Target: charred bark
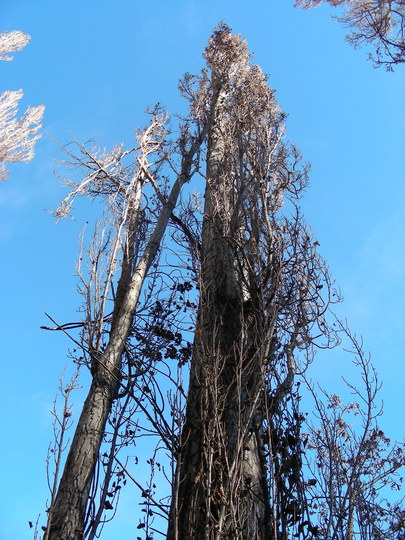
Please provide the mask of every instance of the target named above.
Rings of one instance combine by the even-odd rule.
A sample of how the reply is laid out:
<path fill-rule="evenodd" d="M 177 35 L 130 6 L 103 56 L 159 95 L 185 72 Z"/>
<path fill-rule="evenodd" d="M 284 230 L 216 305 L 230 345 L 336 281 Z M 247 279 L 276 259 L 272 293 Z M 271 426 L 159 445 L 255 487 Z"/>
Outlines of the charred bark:
<path fill-rule="evenodd" d="M 226 25 L 220 24 L 215 31 L 205 52 L 208 68 L 199 78 L 187 77 L 183 90 L 194 106 L 196 121 L 207 128 L 206 169 L 206 185 L 199 273 L 200 298 L 184 424 L 178 454 L 168 532 L 168 540 L 203 539 L 263 539 L 282 538 L 283 522 L 294 527 L 300 514 L 295 479 L 286 497 L 287 472 L 278 473 L 275 464 L 278 458 L 287 460 L 288 456 L 273 456 L 273 415 L 277 416 L 280 430 L 294 427 L 295 415 L 281 414 L 288 406 L 284 400 L 290 399 L 296 370 L 295 350 L 307 351 L 310 359 L 313 330 L 325 333 L 324 313 L 326 304 L 319 294 L 322 279 L 329 288 L 328 276 L 301 218 L 296 201 L 306 185 L 308 168 L 300 165 L 299 151 L 283 143 L 285 117 L 278 105 L 261 69 L 252 63 L 246 42 L 231 33 Z M 283 216 L 280 210 L 286 198 L 291 204 L 293 218 Z"/>
<path fill-rule="evenodd" d="M 213 71 L 211 83 L 212 99 L 210 104 L 207 152 L 206 186 L 201 255 L 200 302 L 192 363 L 185 421 L 178 461 L 177 478 L 173 494 L 172 511 L 168 534 L 168 539 L 207 538 L 271 538 L 271 514 L 261 433 L 261 407 L 264 367 L 258 354 L 260 347 L 260 311 L 252 286 L 248 261 L 241 249 L 250 233 L 246 228 L 245 209 L 249 202 L 242 192 L 244 188 L 235 170 L 235 148 L 230 148 L 229 133 L 229 118 L 234 97 L 227 78 Z"/>

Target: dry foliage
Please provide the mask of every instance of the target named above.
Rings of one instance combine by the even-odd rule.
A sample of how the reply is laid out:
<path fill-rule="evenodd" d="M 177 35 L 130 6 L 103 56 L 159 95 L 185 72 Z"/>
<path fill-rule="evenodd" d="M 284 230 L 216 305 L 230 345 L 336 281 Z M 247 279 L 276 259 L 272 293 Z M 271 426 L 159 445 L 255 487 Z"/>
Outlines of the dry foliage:
<path fill-rule="evenodd" d="M 8 176 L 5 164 L 8 163 L 29 161 L 33 158 L 35 144 L 40 137 L 39 131 L 42 126 L 41 123 L 44 112 L 44 106 L 28 107 L 26 111 L 19 117 L 17 115 L 19 102 L 23 96 L 23 91 L 21 89 L 14 91 L 6 91 L 0 94 L 0 180 L 5 180 Z M 12 61 L 13 57 L 10 53 L 21 51 L 28 44 L 30 37 L 22 32 L 18 31 L 4 32 L 0 34 L 0 60 L 8 61 Z"/>
<path fill-rule="evenodd" d="M 394 65 L 405 62 L 405 0 L 297 0 L 295 5 L 307 8 L 314 7 L 326 2 L 334 7 L 342 6 L 343 14 L 335 18 L 342 23 L 351 30 L 347 37 L 348 42 L 355 46 L 370 45 L 374 50 L 369 56 L 376 67 L 385 66 L 388 70 L 392 70 Z"/>
<path fill-rule="evenodd" d="M 360 340 L 342 322 L 336 321 L 336 325 L 349 347 L 348 352 L 362 380 L 358 385 L 345 380 L 353 400 L 345 404 L 337 394 L 330 394 L 305 380 L 313 398 L 314 413 L 306 423 L 307 450 L 305 454 L 306 468 L 312 479 L 306 482 L 306 499 L 309 513 L 316 517 L 318 534 L 322 538 L 343 538 L 349 540 L 357 538 L 399 539 L 404 537 L 405 529 L 403 498 L 393 504 L 391 492 L 401 492 L 402 479 L 399 473 L 405 462 L 405 444 L 392 443 L 377 424 L 382 412 L 382 404 L 378 402 L 378 392 L 381 386 L 369 356 L 365 354 Z"/>

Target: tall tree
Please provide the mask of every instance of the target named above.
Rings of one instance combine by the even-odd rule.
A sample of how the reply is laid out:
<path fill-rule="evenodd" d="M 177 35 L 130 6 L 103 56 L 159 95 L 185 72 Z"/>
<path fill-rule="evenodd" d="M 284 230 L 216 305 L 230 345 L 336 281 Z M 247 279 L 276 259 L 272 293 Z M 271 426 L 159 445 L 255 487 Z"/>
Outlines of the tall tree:
<path fill-rule="evenodd" d="M 275 463 L 269 458 L 273 446 L 271 426 L 284 398 L 291 393 L 297 368 L 297 351 L 309 362 L 313 341 L 318 333 L 327 337 L 328 331 L 323 315 L 329 302 L 329 277 L 295 204 L 307 181 L 307 166 L 299 167 L 299 152 L 284 143 L 284 117 L 260 68 L 252 63 L 246 43 L 222 24 L 214 32 L 205 53 L 208 69 L 198 78 L 186 78 L 182 91 L 194 102 L 194 121 L 207 131 L 205 204 L 202 231 L 200 282 L 200 302 L 195 335 L 186 413 L 179 452 L 177 478 L 174 486 L 168 538 L 280 538 L 282 525 L 277 500 L 282 489 L 269 482 L 268 467 L 273 468 Z M 281 506 L 290 504 L 299 475 L 299 462 L 291 473 L 290 500 L 285 499 Z M 285 202 L 288 210 L 283 216 L 280 209 Z M 323 300 L 319 292 L 325 285 L 326 294 Z"/>
<path fill-rule="evenodd" d="M 80 539 L 85 535 L 86 514 L 91 486 L 107 421 L 122 384 L 124 353 L 142 288 L 149 271 L 159 251 L 162 238 L 182 187 L 191 177 L 195 170 L 195 159 L 202 140 L 202 134 L 182 136 L 178 143 L 182 150 L 180 169 L 174 184 L 165 197 L 157 186 L 165 181 L 160 176 L 162 167 L 171 152 L 167 142 L 166 116 L 155 109 L 148 127 L 138 133 L 138 147 L 124 152 L 122 145 L 100 155 L 81 146 L 81 155 L 74 157 L 75 166 L 86 173 L 62 203 L 57 213 L 58 217 L 65 217 L 77 195 L 103 198 L 105 206 L 105 225 L 96 236 L 92 249 L 92 265 L 89 280 L 82 288 L 85 299 L 86 320 L 83 324 L 82 345 L 92 376 L 92 382 L 79 419 L 56 494 L 50 504 L 45 538 L 52 540 Z M 149 183 L 153 184 L 159 195 L 157 204 L 149 213 L 144 206 L 144 189 Z M 136 161 L 125 167 L 123 163 L 128 154 Z M 111 307 L 111 294 L 113 294 L 112 313 L 105 311 Z M 115 276 L 118 271 L 119 277 L 114 291 Z"/>
<path fill-rule="evenodd" d="M 137 525 L 147 539 L 153 538 L 156 516 L 168 519 L 168 540 L 244 538 L 288 540 L 292 535 L 303 540 L 332 530 L 335 539 L 353 530 L 354 501 L 377 511 L 383 506 L 368 504 L 376 486 L 388 481 L 403 462 L 403 454 L 396 450 L 383 459 L 373 444 L 382 442 L 372 410 L 377 389 L 367 361 L 360 362 L 365 388 L 364 428 L 349 453 L 344 448 L 343 415 L 336 409 L 329 424 L 328 407 L 314 394 L 321 427 L 312 426 L 300 411 L 299 383 L 306 383 L 305 371 L 313 359 L 315 347 L 332 347 L 340 337 L 325 319 L 330 304 L 338 298 L 314 239 L 301 217 L 298 200 L 307 183 L 308 166 L 302 163 L 298 150 L 285 142 L 284 116 L 260 68 L 253 63 L 245 42 L 222 23 L 215 30 L 204 53 L 207 66 L 199 76 L 186 75 L 180 83 L 181 94 L 189 101 L 189 113 L 181 124 L 179 137 L 172 142 L 165 115 L 158 109 L 152 111 L 149 125 L 137 133 L 138 146 L 125 151 L 121 145 L 109 152 L 79 147 L 79 152 L 69 151 L 72 164 L 79 172 L 79 180 L 66 179 L 72 189 L 56 213 L 64 218 L 78 195 L 101 199 L 103 212 L 86 257 L 84 247 L 79 258 L 80 289 L 84 299 L 84 321 L 52 327 L 67 333 L 78 326 L 81 330 L 75 362 L 91 369 L 92 381 L 57 490 L 66 421 L 71 415 L 67 400 L 75 381 L 61 391 L 65 400 L 55 452 L 57 456 L 45 540 L 99 538 L 104 513 L 117 504 L 123 478 L 132 480 L 141 494 L 144 516 Z M 156 442 L 148 460 L 152 477 L 146 486 L 130 468 L 139 462 L 132 452 L 142 435 Z M 196 174 L 206 180 L 203 212 L 193 193 L 175 207 L 182 186 Z M 366 497 L 362 496 L 363 478 L 373 463 L 383 464 L 384 471 L 372 479 Z M 171 503 L 167 503 L 167 493 L 157 494 L 156 469 L 171 483 Z M 344 495 L 338 503 L 351 517 L 335 518 L 337 504 L 327 505 L 339 488 Z M 162 238 L 167 228 L 182 249 L 162 248 Z M 182 376 L 190 360 L 189 387 L 185 395 Z M 345 481 L 344 488 L 329 480 L 336 471 Z M 122 460 L 118 451 L 130 447 L 132 456 Z M 164 465 L 156 458 L 163 448 Z M 171 189 L 169 177 L 176 176 Z M 349 456 L 343 465 L 340 456 Z"/>
<path fill-rule="evenodd" d="M 30 161 L 34 155 L 34 145 L 41 135 L 39 133 L 44 112 L 44 106 L 28 107 L 21 117 L 17 117 L 18 104 L 23 96 L 23 91 L 20 89 L 15 91 L 6 91 L 0 94 L 0 180 L 5 180 L 8 176 L 5 164 L 8 163 Z M 0 33 L 0 60 L 7 61 L 13 61 L 12 53 L 20 51 L 29 43 L 30 36 L 20 31 L 13 31 Z"/>
<path fill-rule="evenodd" d="M 405 63 L 405 2 L 401 0 L 297 0 L 295 5 L 307 8 L 314 7 L 326 2 L 335 7 L 342 6 L 343 14 L 336 18 L 351 30 L 346 39 L 354 46 L 371 45 L 374 50 L 369 56 L 376 67 L 383 66 L 392 71 L 394 64 Z"/>

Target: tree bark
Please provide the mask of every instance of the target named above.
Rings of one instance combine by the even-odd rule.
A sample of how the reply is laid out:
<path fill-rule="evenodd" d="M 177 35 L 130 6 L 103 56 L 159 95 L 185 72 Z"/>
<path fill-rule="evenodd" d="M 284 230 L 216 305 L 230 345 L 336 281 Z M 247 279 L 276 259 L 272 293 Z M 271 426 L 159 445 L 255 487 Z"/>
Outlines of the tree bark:
<path fill-rule="evenodd" d="M 203 225 L 201 259 L 200 302 L 197 326 L 195 337 L 185 420 L 178 463 L 177 477 L 173 492 L 172 508 L 168 532 L 168 540 L 235 538 L 270 538 L 270 512 L 265 463 L 261 448 L 260 417 L 260 390 L 263 380 L 263 365 L 255 358 L 258 324 L 255 312 L 251 307 L 253 299 L 247 284 L 248 268 L 238 246 L 245 236 L 243 204 L 246 204 L 234 179 L 226 137 L 228 117 L 227 102 L 230 98 L 226 84 L 216 79 L 214 73 L 212 82 L 213 94 L 209 119 L 207 158 L 207 181 Z"/>

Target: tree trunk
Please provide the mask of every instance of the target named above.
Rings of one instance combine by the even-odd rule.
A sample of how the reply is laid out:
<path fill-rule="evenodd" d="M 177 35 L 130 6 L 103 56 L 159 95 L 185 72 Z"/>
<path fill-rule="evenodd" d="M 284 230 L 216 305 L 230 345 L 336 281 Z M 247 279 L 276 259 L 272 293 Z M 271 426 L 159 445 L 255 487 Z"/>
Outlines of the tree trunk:
<path fill-rule="evenodd" d="M 93 379 L 89 393 L 84 405 L 65 465 L 64 472 L 60 482 L 56 500 L 50 511 L 48 529 L 44 538 L 63 540 L 69 539 L 76 540 L 83 538 L 83 528 L 86 508 L 88 501 L 88 496 L 95 465 L 97 461 L 100 443 L 100 433 L 104 433 L 105 424 L 115 395 L 114 386 L 106 381 Z"/>
<path fill-rule="evenodd" d="M 226 103 L 229 98 L 227 86 L 213 78 L 213 94 L 208 135 L 207 162 L 207 180 L 203 226 L 201 259 L 200 302 L 191 369 L 187 406 L 168 532 L 168 540 L 236 538 L 255 538 L 266 539 L 271 537 L 269 497 L 266 479 L 265 460 L 261 452 L 260 414 L 263 367 L 256 357 L 258 321 L 252 305 L 253 298 L 248 286 L 246 261 L 239 247 L 245 235 L 243 199 L 234 177 L 225 135 L 227 130 L 228 114 Z"/>
<path fill-rule="evenodd" d="M 146 275 L 159 249 L 162 238 L 180 193 L 182 187 L 190 178 L 194 157 L 204 136 L 204 133 L 193 141 L 188 151 L 184 151 L 181 172 L 174 184 L 167 201 L 162 208 L 155 228 L 135 269 L 133 267 L 136 255 L 132 252 L 131 231 L 128 231 L 128 244 L 123 261 L 121 275 L 117 290 L 109 341 L 104 353 L 97 351 L 93 355 L 93 380 L 79 420 L 73 440 L 69 451 L 57 494 L 49 510 L 48 525 L 44 540 L 79 540 L 83 537 L 88 496 L 104 433 L 107 419 L 121 382 L 121 359 L 127 338 L 130 331 L 133 316 Z M 138 208 L 134 208 L 135 215 L 129 218 L 129 223 L 135 226 Z"/>

